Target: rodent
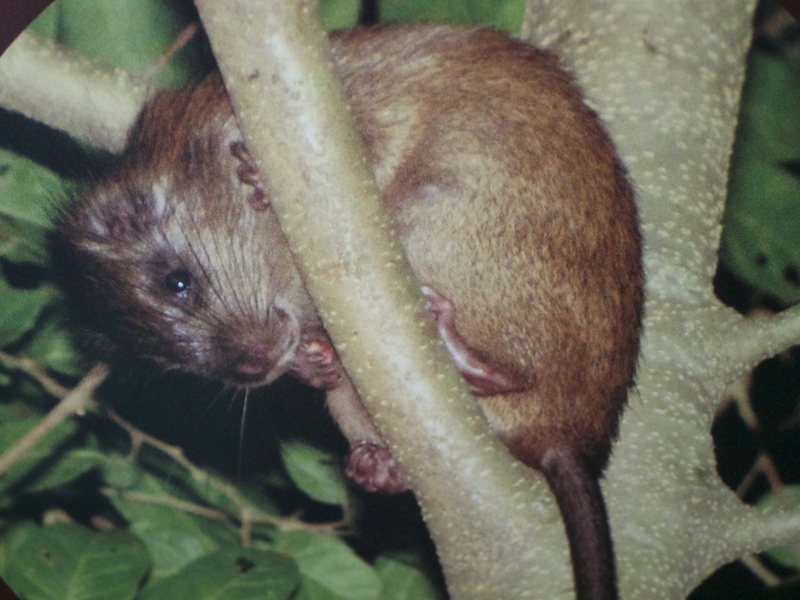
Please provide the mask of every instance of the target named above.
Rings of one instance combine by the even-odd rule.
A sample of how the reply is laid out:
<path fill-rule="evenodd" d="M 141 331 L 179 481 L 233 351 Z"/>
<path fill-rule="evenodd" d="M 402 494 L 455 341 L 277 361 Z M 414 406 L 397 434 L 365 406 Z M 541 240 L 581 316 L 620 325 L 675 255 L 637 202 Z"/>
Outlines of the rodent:
<path fill-rule="evenodd" d="M 449 348 L 494 430 L 516 458 L 545 475 L 562 511 L 570 543 L 578 599 L 617 597 L 613 550 L 599 479 L 607 462 L 636 367 L 642 318 L 643 286 L 641 242 L 632 186 L 604 127 L 554 55 L 491 30 L 429 26 L 359 29 L 332 35 L 332 51 L 387 210 Z M 336 357 L 269 204 L 269 187 L 246 151 L 219 74 L 212 74 L 195 87 L 160 93 L 143 111 L 115 170 L 91 188 L 60 221 L 53 251 L 68 293 L 82 309 L 89 334 L 106 350 L 132 352 L 170 369 L 181 369 L 243 388 L 268 384 L 286 372 L 328 391 L 330 410 L 352 445 L 347 473 L 368 489 L 393 492 L 404 488 L 403 475 L 388 453 Z"/>

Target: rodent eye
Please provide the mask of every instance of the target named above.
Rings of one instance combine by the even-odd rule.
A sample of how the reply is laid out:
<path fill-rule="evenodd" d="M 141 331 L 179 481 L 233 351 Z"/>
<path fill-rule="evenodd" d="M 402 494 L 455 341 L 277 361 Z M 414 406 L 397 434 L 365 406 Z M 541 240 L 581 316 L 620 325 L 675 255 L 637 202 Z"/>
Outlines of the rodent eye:
<path fill-rule="evenodd" d="M 192 281 L 192 277 L 188 270 L 183 268 L 181 268 L 170 272 L 166 276 L 164 281 L 167 289 L 172 293 L 177 294 L 183 294 L 187 293 Z"/>

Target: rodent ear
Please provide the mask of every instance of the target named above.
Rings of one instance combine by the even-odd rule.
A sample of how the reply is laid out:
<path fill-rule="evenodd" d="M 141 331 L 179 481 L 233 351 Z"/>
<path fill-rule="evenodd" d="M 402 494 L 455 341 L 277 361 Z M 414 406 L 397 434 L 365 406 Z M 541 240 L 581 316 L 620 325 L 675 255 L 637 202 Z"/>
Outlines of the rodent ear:
<path fill-rule="evenodd" d="M 167 212 L 166 193 L 162 186 L 156 185 L 145 192 L 140 191 L 116 189 L 99 191 L 82 202 L 83 206 L 76 215 L 79 227 L 87 238 L 98 240 L 128 240 L 144 237 L 162 222 Z"/>

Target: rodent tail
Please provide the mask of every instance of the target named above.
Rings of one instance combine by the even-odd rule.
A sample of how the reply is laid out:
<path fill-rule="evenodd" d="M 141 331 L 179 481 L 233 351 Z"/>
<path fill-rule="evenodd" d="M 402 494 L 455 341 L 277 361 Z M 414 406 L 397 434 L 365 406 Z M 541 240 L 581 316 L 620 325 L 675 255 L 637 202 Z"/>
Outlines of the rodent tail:
<path fill-rule="evenodd" d="M 598 479 L 575 452 L 564 447 L 549 449 L 542 458 L 539 468 L 544 475 L 558 503 L 569 541 L 577 600 L 614 600 L 618 598 L 614 553 L 605 505 Z"/>

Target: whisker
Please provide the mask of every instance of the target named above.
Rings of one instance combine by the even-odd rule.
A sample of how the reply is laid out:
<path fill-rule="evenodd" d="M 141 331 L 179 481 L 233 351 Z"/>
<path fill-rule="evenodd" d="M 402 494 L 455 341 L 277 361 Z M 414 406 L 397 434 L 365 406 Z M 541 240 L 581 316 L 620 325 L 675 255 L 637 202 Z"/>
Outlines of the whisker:
<path fill-rule="evenodd" d="M 242 465 L 244 449 L 245 423 L 248 410 L 249 392 L 249 388 L 245 388 L 244 393 L 242 411 L 241 423 L 240 423 L 238 456 L 237 463 L 237 479 L 241 484 L 242 472 Z"/>

